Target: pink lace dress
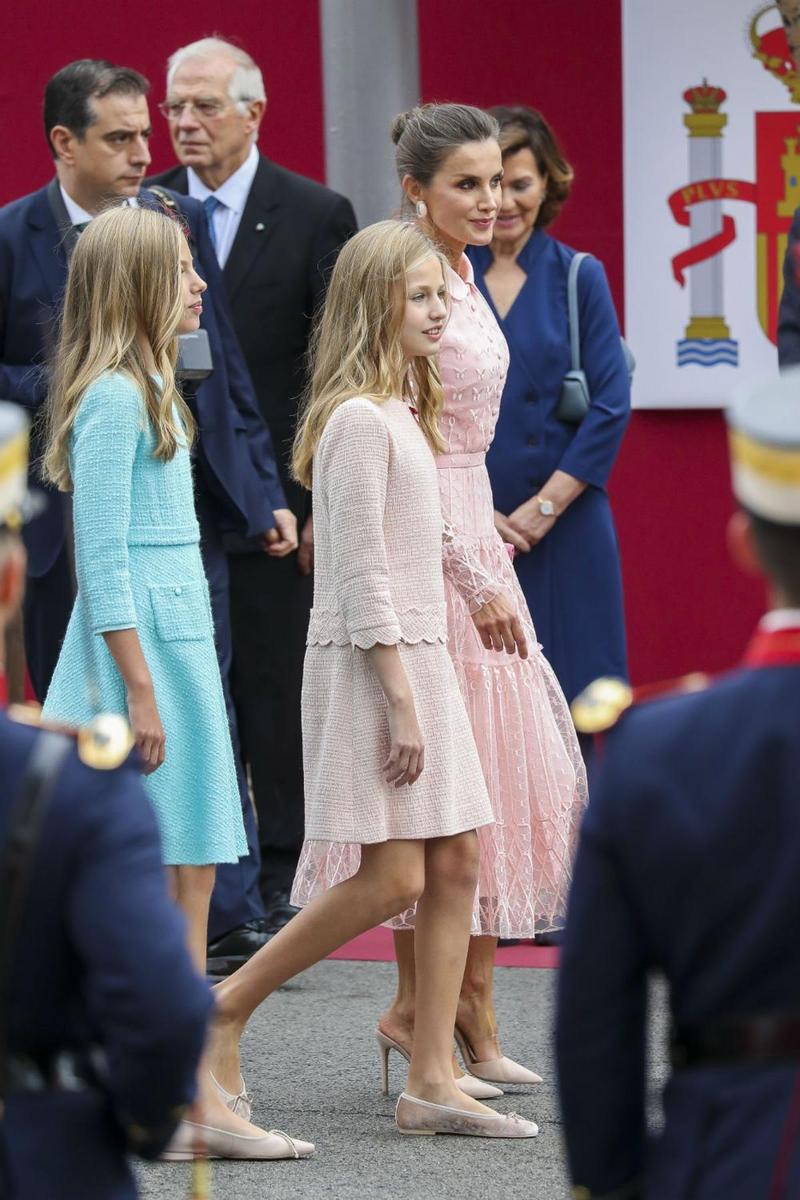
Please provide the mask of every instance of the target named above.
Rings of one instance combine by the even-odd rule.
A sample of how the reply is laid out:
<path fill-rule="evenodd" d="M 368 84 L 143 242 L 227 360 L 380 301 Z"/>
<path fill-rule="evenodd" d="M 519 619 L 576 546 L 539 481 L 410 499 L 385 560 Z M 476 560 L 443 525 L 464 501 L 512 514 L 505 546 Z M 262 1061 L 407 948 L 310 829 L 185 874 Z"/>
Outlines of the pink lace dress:
<path fill-rule="evenodd" d="M 484 457 L 492 441 L 508 365 L 508 351 L 502 332 L 473 281 L 471 264 L 463 257 L 458 272 L 448 272 L 452 307 L 439 358 L 445 393 L 441 427 L 448 449 L 437 461 L 440 494 L 445 524 L 444 569 L 449 649 L 470 720 L 496 822 L 478 829 L 481 854 L 480 879 L 473 912 L 472 933 L 502 937 L 527 937 L 563 926 L 570 877 L 574 838 L 587 796 L 586 774 L 566 701 L 541 648 L 506 546 L 494 528 L 494 505 Z M 295 880 L 293 901 L 303 905 L 318 891 L 352 875 L 358 867 L 360 847 L 341 843 L 305 842 Z M 530 654 L 527 660 L 483 648 L 471 615 L 500 592 L 510 599 L 525 630 Z M 412 909 L 389 922 L 395 928 L 413 928 L 414 913 Z"/>

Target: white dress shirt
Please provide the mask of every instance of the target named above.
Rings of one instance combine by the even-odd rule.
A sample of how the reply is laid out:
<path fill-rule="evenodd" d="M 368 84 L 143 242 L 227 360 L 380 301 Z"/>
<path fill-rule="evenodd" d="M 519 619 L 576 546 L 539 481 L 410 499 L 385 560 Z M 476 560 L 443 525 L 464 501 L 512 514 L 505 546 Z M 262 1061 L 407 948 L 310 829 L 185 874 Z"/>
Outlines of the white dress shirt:
<path fill-rule="evenodd" d="M 72 225 L 82 225 L 92 220 L 93 216 L 85 210 L 72 199 L 65 190 L 62 184 L 59 181 L 59 187 L 63 201 Z"/>
<path fill-rule="evenodd" d="M 59 187 L 61 195 L 71 223 L 73 226 L 82 225 L 92 220 L 95 214 L 91 214 L 84 209 L 73 200 L 66 191 L 59 181 Z M 124 203 L 130 207 L 138 207 L 138 198 L 133 198 L 129 197 Z"/>
<path fill-rule="evenodd" d="M 232 247 L 258 166 L 259 154 L 254 143 L 246 160 L 217 190 L 212 192 L 200 179 L 192 168 L 187 169 L 189 195 L 203 203 L 209 195 L 214 195 L 221 205 L 212 214 L 216 244 L 216 253 L 220 267 L 224 267 Z"/>

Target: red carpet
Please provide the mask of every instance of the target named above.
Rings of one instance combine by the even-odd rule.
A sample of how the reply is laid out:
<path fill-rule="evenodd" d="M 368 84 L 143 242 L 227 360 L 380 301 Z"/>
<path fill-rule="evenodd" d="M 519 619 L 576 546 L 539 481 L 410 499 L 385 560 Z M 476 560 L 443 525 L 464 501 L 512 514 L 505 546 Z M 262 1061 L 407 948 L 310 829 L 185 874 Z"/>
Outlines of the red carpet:
<path fill-rule="evenodd" d="M 394 957 L 391 931 L 382 927 L 378 927 L 356 938 L 328 957 L 334 959 L 357 961 L 393 961 Z M 538 947 L 528 942 L 515 946 L 498 949 L 496 962 L 498 966 L 533 968 L 553 968 L 558 966 L 558 949 L 554 947 Z"/>

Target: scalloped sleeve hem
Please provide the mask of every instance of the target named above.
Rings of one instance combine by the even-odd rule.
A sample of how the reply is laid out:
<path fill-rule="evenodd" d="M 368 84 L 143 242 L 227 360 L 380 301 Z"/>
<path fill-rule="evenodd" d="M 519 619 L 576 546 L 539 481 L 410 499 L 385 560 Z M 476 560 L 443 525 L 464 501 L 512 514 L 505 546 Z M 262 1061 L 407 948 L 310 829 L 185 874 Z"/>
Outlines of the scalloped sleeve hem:
<path fill-rule="evenodd" d="M 395 644 L 446 643 L 446 611 L 444 605 L 433 605 L 403 611 L 382 622 L 349 629 L 343 613 L 317 608 L 312 609 L 306 645 L 334 645 L 368 649 L 377 644 L 391 645 Z"/>

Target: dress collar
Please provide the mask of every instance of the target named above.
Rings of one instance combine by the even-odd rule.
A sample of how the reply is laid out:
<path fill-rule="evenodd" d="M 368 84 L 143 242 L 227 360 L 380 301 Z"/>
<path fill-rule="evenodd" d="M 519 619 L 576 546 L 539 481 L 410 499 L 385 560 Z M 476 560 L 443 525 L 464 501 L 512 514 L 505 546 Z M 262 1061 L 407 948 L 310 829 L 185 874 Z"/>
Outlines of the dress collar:
<path fill-rule="evenodd" d="M 516 263 L 528 276 L 536 260 L 543 250 L 550 239 L 544 230 L 535 229 L 516 257 Z M 494 261 L 494 257 L 491 246 L 470 246 L 468 252 L 470 263 L 477 267 L 481 275 L 485 275 Z"/>
<path fill-rule="evenodd" d="M 448 265 L 448 289 L 452 298 L 458 301 L 465 299 L 469 295 L 470 286 L 474 286 L 474 273 L 472 265 L 466 255 L 462 254 L 456 270 Z"/>

